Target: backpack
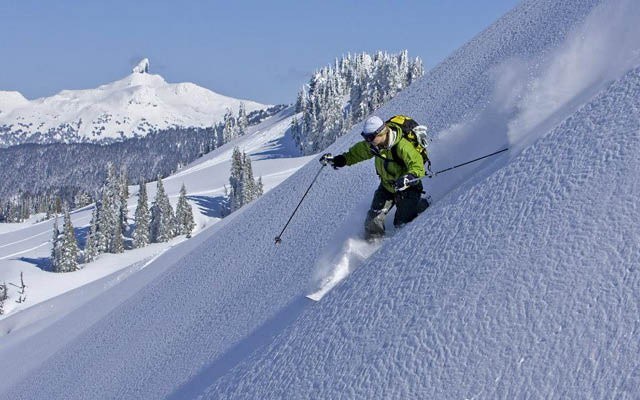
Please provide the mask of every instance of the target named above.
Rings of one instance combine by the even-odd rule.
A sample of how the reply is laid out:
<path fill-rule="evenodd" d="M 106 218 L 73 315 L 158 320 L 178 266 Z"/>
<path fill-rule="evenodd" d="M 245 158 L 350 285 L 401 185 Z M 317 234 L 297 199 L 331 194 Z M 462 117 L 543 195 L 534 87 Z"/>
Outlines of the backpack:
<path fill-rule="evenodd" d="M 400 115 L 395 115 L 385 122 L 385 124 L 400 128 L 403 134 L 403 137 L 411 143 L 421 155 L 428 172 L 431 172 L 431 163 L 428 157 L 427 148 L 430 141 L 426 133 L 426 129 L 413 130 L 420 125 L 417 122 L 408 116 Z M 392 155 L 395 161 L 399 163 L 404 164 L 402 160 L 397 153 L 396 147 L 395 146 L 391 148 Z"/>

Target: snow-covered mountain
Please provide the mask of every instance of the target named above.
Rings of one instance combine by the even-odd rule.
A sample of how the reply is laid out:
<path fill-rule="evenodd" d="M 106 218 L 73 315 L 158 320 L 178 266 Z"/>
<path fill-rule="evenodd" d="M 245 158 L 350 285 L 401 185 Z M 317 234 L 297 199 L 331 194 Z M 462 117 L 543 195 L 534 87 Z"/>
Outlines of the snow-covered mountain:
<path fill-rule="evenodd" d="M 19 92 L 13 91 L 0 91 L 0 116 L 5 115 L 9 112 L 16 108 L 26 106 L 30 102 L 23 96 Z"/>
<path fill-rule="evenodd" d="M 633 0 L 527 0 L 514 9 L 377 112 L 382 117 L 402 112 L 430 125 L 438 134 L 430 149 L 435 171 L 509 145 L 509 153 L 445 173 L 424 183 L 435 202 L 425 213 L 372 249 L 355 246 L 371 195 L 379 183 L 370 162 L 337 171 L 324 168 L 276 247 L 273 242 L 321 166 L 314 160 L 255 202 L 184 243 L 175 246 L 130 275 L 89 300 L 47 320 L 47 312 L 63 305 L 65 295 L 31 311 L 42 318 L 24 328 L 29 310 L 0 322 L 0 359 L 16 360 L 0 381 L 0 399 L 93 398 L 157 399 L 282 398 L 637 398 L 640 385 L 640 270 L 639 182 L 640 162 L 640 3 Z M 304 297 L 323 277 L 342 271 L 348 277 L 317 304 Z M 360 139 L 358 126 L 327 150 L 338 154 Z"/>
<path fill-rule="evenodd" d="M 107 142 L 145 135 L 151 132 L 168 128 L 211 127 L 222 119 L 227 108 L 237 115 L 240 103 L 244 103 L 247 112 L 269 107 L 255 102 L 227 97 L 191 83 L 167 83 L 161 76 L 149 73 L 149 62 L 145 59 L 133 69 L 131 74 L 120 80 L 91 89 L 83 90 L 64 90 L 54 96 L 28 101 L 18 92 L 0 92 L 0 147 L 27 143 L 50 143 Z"/>

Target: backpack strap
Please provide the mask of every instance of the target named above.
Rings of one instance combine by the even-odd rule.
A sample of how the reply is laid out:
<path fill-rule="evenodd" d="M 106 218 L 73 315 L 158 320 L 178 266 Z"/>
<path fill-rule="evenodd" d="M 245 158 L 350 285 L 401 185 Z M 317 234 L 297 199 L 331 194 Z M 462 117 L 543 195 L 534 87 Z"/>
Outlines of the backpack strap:
<path fill-rule="evenodd" d="M 397 144 L 390 149 L 392 155 L 393 161 L 402 166 L 403 169 L 406 169 L 406 164 L 402 158 L 398 155 L 397 148 Z"/>
<path fill-rule="evenodd" d="M 390 149 L 392 155 L 393 161 L 402 166 L 402 168 L 406 169 L 406 164 L 402 158 L 398 155 L 397 148 L 397 144 Z M 432 175 L 431 166 L 431 162 L 428 156 L 425 151 L 426 158 L 425 165 L 425 171 Z"/>

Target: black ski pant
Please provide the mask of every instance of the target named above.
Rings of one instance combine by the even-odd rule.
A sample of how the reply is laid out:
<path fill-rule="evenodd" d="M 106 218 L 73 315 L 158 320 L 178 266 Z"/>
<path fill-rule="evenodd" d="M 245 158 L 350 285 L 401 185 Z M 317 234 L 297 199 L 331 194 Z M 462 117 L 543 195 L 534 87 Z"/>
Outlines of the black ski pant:
<path fill-rule="evenodd" d="M 394 220 L 394 226 L 399 227 L 413 220 L 421 212 L 425 210 L 428 206 L 426 199 L 421 199 L 422 189 L 421 181 L 419 184 L 411 187 L 402 192 L 390 193 L 381 185 L 377 188 L 374 194 L 372 202 L 365 221 L 365 238 L 369 239 L 383 236 L 385 231 L 384 223 L 386 216 L 394 205 L 397 207 Z"/>

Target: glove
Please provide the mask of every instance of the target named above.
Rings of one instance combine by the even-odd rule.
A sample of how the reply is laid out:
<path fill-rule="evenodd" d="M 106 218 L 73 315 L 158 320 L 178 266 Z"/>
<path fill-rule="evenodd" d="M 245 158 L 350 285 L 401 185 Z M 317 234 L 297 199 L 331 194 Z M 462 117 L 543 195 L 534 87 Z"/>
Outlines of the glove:
<path fill-rule="evenodd" d="M 329 153 L 325 153 L 319 160 L 321 164 L 325 165 L 329 165 L 336 169 L 343 167 L 346 165 L 346 158 L 342 155 L 333 156 Z"/>
<path fill-rule="evenodd" d="M 399 192 L 403 191 L 412 186 L 418 183 L 420 181 L 412 174 L 406 174 L 396 180 L 394 185 L 394 189 Z"/>
<path fill-rule="evenodd" d="M 329 165 L 333 166 L 334 158 L 331 153 L 325 153 L 324 156 L 323 154 L 319 160 L 319 161 L 323 166 Z"/>

